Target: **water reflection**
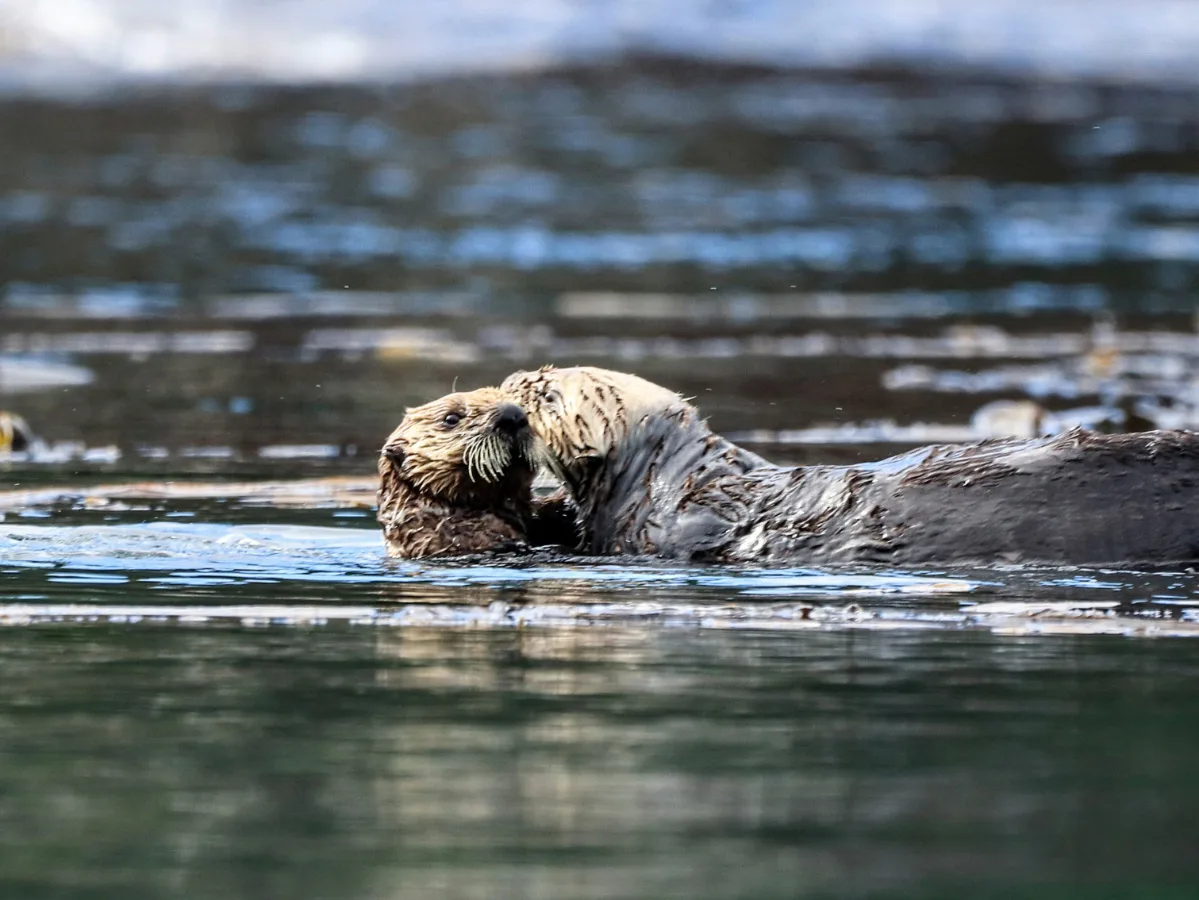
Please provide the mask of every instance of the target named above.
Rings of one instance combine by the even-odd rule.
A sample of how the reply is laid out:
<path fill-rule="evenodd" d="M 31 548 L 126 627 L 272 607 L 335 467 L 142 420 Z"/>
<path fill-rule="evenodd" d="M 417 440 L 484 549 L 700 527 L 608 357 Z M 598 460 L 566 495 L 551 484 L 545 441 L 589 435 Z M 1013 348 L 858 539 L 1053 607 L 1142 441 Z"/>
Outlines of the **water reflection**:
<path fill-rule="evenodd" d="M 26 895 L 89 888 L 113 895 L 412 896 L 592 897 L 605 896 L 859 896 L 867 892 L 933 897 L 986 882 L 994 896 L 1049 883 L 1152 889 L 1196 877 L 1186 821 L 1176 813 L 1199 801 L 1188 761 L 1195 738 L 1195 672 L 1188 646 L 1085 640 L 1053 645 L 970 634 L 745 634 L 631 630 L 520 632 L 85 630 L 44 628 L 0 632 L 5 809 L 12 825 L 0 865 L 0 881 Z"/>

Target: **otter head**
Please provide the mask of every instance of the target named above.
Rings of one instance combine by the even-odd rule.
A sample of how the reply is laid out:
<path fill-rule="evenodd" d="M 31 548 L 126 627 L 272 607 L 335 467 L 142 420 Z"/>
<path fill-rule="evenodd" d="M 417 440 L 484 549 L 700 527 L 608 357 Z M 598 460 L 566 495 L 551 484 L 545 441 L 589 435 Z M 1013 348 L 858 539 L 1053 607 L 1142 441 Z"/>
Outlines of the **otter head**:
<path fill-rule="evenodd" d="M 515 373 L 503 381 L 501 390 L 526 411 L 533 429 L 541 440 L 542 461 L 578 495 L 587 493 L 589 483 L 613 452 L 618 450 L 648 416 L 686 408 L 686 402 L 676 393 L 633 375 L 592 367 L 559 368 L 546 366 L 536 371 Z"/>
<path fill-rule="evenodd" d="M 383 445 L 378 463 L 384 492 L 400 483 L 410 486 L 418 495 L 459 507 L 489 508 L 513 501 L 528 500 L 533 474 L 535 441 L 523 410 L 495 388 L 484 388 L 473 391 L 454 393 L 406 411 L 405 418 Z"/>

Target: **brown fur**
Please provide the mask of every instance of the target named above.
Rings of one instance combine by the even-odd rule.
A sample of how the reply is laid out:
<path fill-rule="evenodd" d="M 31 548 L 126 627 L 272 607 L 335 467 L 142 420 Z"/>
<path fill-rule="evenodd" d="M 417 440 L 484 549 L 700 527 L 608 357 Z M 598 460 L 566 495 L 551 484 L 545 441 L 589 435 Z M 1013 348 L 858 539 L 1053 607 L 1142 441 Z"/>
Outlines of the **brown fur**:
<path fill-rule="evenodd" d="M 454 393 L 410 410 L 383 446 L 379 460 L 378 520 L 382 525 L 389 555 L 408 558 L 464 554 L 518 546 L 525 543 L 532 514 L 532 435 L 522 412 L 493 387 L 467 392 Z M 458 416 L 456 424 L 446 416 Z"/>

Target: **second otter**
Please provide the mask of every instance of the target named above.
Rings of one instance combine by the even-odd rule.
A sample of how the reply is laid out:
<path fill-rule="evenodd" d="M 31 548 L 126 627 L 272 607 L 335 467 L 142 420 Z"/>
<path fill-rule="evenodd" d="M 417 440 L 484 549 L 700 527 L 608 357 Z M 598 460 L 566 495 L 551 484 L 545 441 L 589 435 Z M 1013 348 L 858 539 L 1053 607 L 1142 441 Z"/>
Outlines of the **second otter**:
<path fill-rule="evenodd" d="M 501 387 L 522 406 L 546 448 L 546 460 L 577 500 L 584 550 L 728 561 L 780 561 L 821 564 L 890 564 L 1031 562 L 1141 566 L 1199 561 L 1199 434 L 1179 430 L 1105 436 L 1076 429 L 1057 437 L 928 447 L 874 463 L 850 466 L 779 467 L 711 432 L 696 409 L 672 391 L 632 375 L 595 368 L 549 368 L 511 375 Z"/>

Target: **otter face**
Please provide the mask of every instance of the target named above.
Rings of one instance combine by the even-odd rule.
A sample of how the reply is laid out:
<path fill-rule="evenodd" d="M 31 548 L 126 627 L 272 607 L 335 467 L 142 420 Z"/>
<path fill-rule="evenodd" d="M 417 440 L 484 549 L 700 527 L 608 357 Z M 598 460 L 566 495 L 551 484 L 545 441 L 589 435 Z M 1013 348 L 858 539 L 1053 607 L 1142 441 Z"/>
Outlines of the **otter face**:
<path fill-rule="evenodd" d="M 439 498 L 454 505 L 487 507 L 531 486 L 535 440 L 523 410 L 495 388 L 483 388 L 475 391 L 454 393 L 406 411 L 405 418 L 385 442 L 380 455 L 379 470 L 385 484 L 391 479 L 404 480 L 424 496 Z"/>
<path fill-rule="evenodd" d="M 543 443 L 543 460 L 555 474 L 576 490 L 601 461 L 623 442 L 644 416 L 667 411 L 685 404 L 677 394 L 636 376 L 594 367 L 559 368 L 546 366 L 534 372 L 517 372 L 506 379 L 499 389 L 526 411 L 533 429 Z"/>

